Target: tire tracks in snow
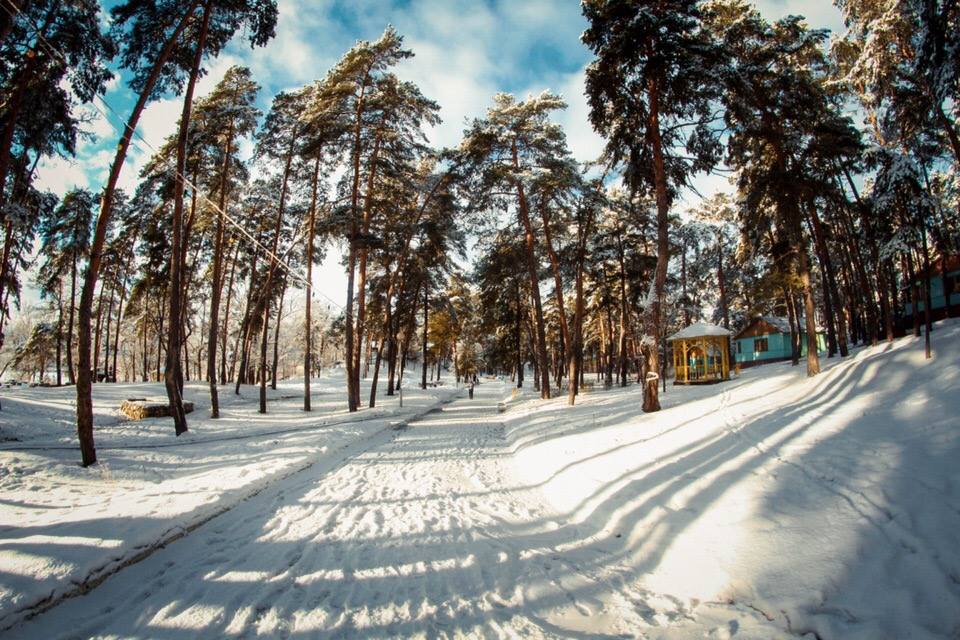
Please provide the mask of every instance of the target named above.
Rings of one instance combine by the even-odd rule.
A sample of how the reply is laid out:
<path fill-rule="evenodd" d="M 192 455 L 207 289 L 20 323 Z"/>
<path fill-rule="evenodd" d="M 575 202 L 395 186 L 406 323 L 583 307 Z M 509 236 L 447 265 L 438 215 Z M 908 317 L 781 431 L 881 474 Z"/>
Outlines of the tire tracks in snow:
<path fill-rule="evenodd" d="M 171 544 L 185 537 L 209 522 L 233 510 L 239 505 L 256 497 L 272 487 L 294 476 L 319 467 L 321 476 L 330 473 L 361 453 L 380 444 L 380 440 L 393 438 L 392 432 L 402 430 L 408 425 L 453 402 L 462 394 L 458 391 L 405 418 L 387 424 L 373 433 L 347 443 L 333 450 L 323 450 L 297 465 L 261 479 L 237 490 L 237 495 L 220 498 L 228 504 L 214 505 L 212 509 L 199 509 L 202 513 L 193 519 L 163 531 L 152 543 L 135 547 L 118 557 L 111 558 L 104 564 L 91 570 L 82 580 L 73 580 L 62 589 L 56 589 L 43 599 L 20 607 L 0 617 L 0 631 L 6 631 L 21 623 L 48 611 L 67 600 L 90 593 L 106 580 L 124 569 L 140 563 Z M 383 415 L 364 419 L 342 421 L 346 423 L 382 419 Z M 282 434 L 288 431 L 307 431 L 322 428 L 314 427 L 277 431 Z M 267 434 L 261 432 L 248 438 Z M 247 436 L 227 439 L 247 439 Z M 185 444 L 198 444 L 201 442 L 190 442 Z M 321 427 L 334 426 L 329 423 Z"/>

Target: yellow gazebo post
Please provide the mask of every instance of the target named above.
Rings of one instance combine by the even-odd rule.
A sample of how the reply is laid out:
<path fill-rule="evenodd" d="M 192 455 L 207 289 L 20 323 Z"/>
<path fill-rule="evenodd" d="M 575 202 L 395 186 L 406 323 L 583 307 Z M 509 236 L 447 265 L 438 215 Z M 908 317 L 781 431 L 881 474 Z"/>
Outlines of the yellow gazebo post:
<path fill-rule="evenodd" d="M 722 354 L 723 380 L 730 380 L 729 369 L 730 339 L 728 335 L 722 342 L 721 349 Z"/>

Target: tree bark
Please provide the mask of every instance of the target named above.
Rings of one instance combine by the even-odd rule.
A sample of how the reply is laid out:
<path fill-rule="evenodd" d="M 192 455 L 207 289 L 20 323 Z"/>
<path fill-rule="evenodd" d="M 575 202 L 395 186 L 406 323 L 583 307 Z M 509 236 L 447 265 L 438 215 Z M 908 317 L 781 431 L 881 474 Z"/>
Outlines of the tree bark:
<path fill-rule="evenodd" d="M 554 278 L 555 296 L 558 312 L 562 343 L 568 351 L 571 346 L 571 336 L 568 325 L 563 292 L 563 287 L 559 259 L 554 247 L 552 234 L 547 206 L 545 202 L 540 205 L 541 220 L 543 225 L 545 242 Z M 559 373 L 556 377 L 559 390 L 563 373 Z"/>
<path fill-rule="evenodd" d="M 220 328 L 219 317 L 219 308 L 222 289 L 224 244 L 225 240 L 225 216 L 229 186 L 229 170 L 232 151 L 234 125 L 231 120 L 228 130 L 221 169 L 221 180 L 216 218 L 212 281 L 207 342 L 207 380 L 209 385 L 211 404 L 211 418 L 216 419 L 220 417 L 219 408 L 217 365 L 218 332 Z"/>
<path fill-rule="evenodd" d="M 926 223 L 923 208 L 919 213 L 919 222 L 921 241 L 921 246 L 924 272 L 924 285 L 925 297 L 924 304 L 925 308 L 924 312 L 925 358 L 929 360 L 932 356 L 930 334 L 932 330 L 932 320 L 931 316 L 932 310 L 931 287 L 931 265 L 928 247 Z M 948 296 L 949 292 L 943 292 Z M 947 296 L 947 304 L 950 300 Z"/>
<path fill-rule="evenodd" d="M 75 294 L 77 278 L 76 256 L 73 256 L 71 267 L 70 306 L 68 310 L 67 346 L 66 359 L 69 384 L 77 384 L 77 379 L 75 372 L 73 357 L 73 341 L 75 310 L 76 305 Z"/>
<path fill-rule="evenodd" d="M 592 228 L 593 212 L 585 209 L 581 211 L 578 222 L 578 239 L 575 266 L 575 297 L 574 324 L 572 334 L 572 341 L 568 355 L 568 404 L 573 406 L 583 380 L 583 322 L 585 313 L 584 296 L 584 269 L 587 243 L 591 235 Z"/>
<path fill-rule="evenodd" d="M 271 389 L 276 390 L 277 386 L 279 365 L 279 346 L 280 326 L 282 315 L 283 304 L 288 281 L 285 277 L 281 288 L 281 292 L 278 304 L 277 313 L 277 321 L 275 327 L 274 334 L 272 374 L 271 385 Z"/>
<path fill-rule="evenodd" d="M 291 167 L 294 155 L 294 140 L 292 140 L 287 155 L 283 174 L 281 191 L 273 237 L 272 247 L 263 290 L 264 302 L 263 307 L 263 321 L 260 350 L 260 365 L 262 372 L 260 379 L 259 405 L 259 413 L 263 414 L 267 413 L 266 396 L 267 342 L 269 333 L 270 297 L 275 269 L 279 266 L 277 262 L 277 254 L 288 192 Z"/>
<path fill-rule="evenodd" d="M 58 282 L 57 303 L 57 326 L 56 349 L 56 386 L 62 386 L 62 356 L 63 334 L 63 303 L 62 280 Z"/>
<path fill-rule="evenodd" d="M 644 356 L 643 412 L 659 411 L 658 382 L 655 376 L 659 370 L 659 341 L 661 317 L 661 308 L 669 260 L 669 205 L 666 174 L 659 119 L 660 86 L 657 79 L 652 78 L 648 81 L 647 90 L 649 101 L 649 110 L 647 132 L 652 152 L 655 195 L 657 211 L 657 260 L 652 290 L 648 300 L 649 306 L 646 310 L 645 327 L 646 332 L 639 349 Z"/>
<path fill-rule="evenodd" d="M 799 274 L 803 289 L 807 339 L 807 374 L 809 378 L 820 373 L 820 368 L 818 350 L 818 340 L 815 315 L 815 305 L 809 271 L 809 261 L 806 247 L 802 246 L 799 251 Z"/>
<path fill-rule="evenodd" d="M 184 198 L 187 142 L 194 92 L 200 70 L 212 8 L 212 0 L 205 0 L 201 24 L 183 104 L 177 148 L 177 166 L 174 187 L 174 207 L 172 224 L 170 272 L 167 353 L 164 381 L 177 437 L 188 430 L 182 399 L 182 375 L 180 353 L 180 346 L 183 334 L 181 297 L 182 293 L 183 235 Z"/>
<path fill-rule="evenodd" d="M 353 388 L 356 395 L 355 404 L 360 407 L 359 385 L 362 348 L 364 344 L 366 305 L 366 281 L 368 254 L 367 237 L 369 233 L 372 211 L 372 202 L 378 158 L 380 150 L 381 141 L 379 131 L 374 142 L 374 147 L 370 158 L 366 192 L 364 198 L 363 216 L 361 226 L 361 232 L 363 239 L 363 243 L 359 249 L 358 263 L 357 306 L 356 327 L 354 336 L 355 346 L 355 353 L 350 356 L 354 359 L 353 372 L 355 379 Z M 366 376 L 369 359 L 368 352 L 364 365 L 364 379 Z M 369 338 L 366 343 L 369 348 Z"/>
<path fill-rule="evenodd" d="M 722 316 L 722 320 L 724 328 L 730 330 L 729 306 L 726 294 L 726 282 L 723 261 L 723 248 L 722 235 L 718 228 L 717 235 L 717 275 L 719 291 L 719 302 Z"/>
<path fill-rule="evenodd" d="M 619 273 L 620 307 L 619 329 L 618 352 L 618 374 L 619 384 L 622 388 L 627 386 L 627 356 L 626 352 L 627 340 L 627 307 L 626 288 L 625 255 L 622 241 L 621 230 L 618 228 L 617 235 Z"/>
<path fill-rule="evenodd" d="M 518 179 L 515 185 L 517 189 L 518 201 L 518 212 L 525 234 L 526 261 L 531 285 L 531 295 L 534 307 L 535 333 L 535 341 L 536 352 L 541 378 L 540 391 L 542 399 L 550 399 L 549 366 L 549 360 L 547 354 L 544 321 L 539 285 L 538 267 L 535 251 L 535 239 L 529 215 L 528 205 L 523 185 Z M 512 157 L 514 169 L 519 170 L 518 152 L 515 141 L 512 147 Z"/>
<path fill-rule="evenodd" d="M 90 250 L 90 257 L 82 288 L 78 312 L 78 374 L 76 383 L 77 391 L 77 425 L 83 466 L 88 466 L 97 462 L 93 436 L 93 415 L 91 391 L 90 362 L 92 303 L 98 277 L 102 253 L 112 212 L 113 197 L 134 131 L 146 105 L 152 94 L 157 81 L 179 38 L 201 0 L 191 0 L 179 22 L 171 34 L 153 65 L 119 141 L 109 177 L 101 198 L 101 207 L 97 220 Z"/>
<path fill-rule="evenodd" d="M 348 263 L 348 277 L 345 314 L 345 356 L 348 398 L 348 411 L 355 412 L 359 407 L 359 396 L 358 379 L 355 375 L 353 354 L 355 346 L 353 305 L 357 259 L 357 247 L 359 199 L 361 138 L 363 124 L 362 120 L 368 76 L 366 76 L 361 84 L 354 115 L 355 120 L 352 156 L 351 212 Z"/>
<path fill-rule="evenodd" d="M 304 330 L 305 334 L 304 365 L 304 390 L 303 411 L 311 411 L 311 384 L 312 346 L 312 275 L 315 238 L 316 211 L 320 165 L 322 150 L 317 150 L 311 186 L 311 201 L 308 221 L 306 257 L 305 314 Z"/>
<path fill-rule="evenodd" d="M 231 263 L 230 273 L 226 287 L 227 297 L 225 303 L 222 326 L 220 334 L 220 371 L 219 378 L 222 384 L 232 378 L 232 372 L 233 368 L 231 365 L 231 373 L 228 378 L 226 365 L 228 336 L 231 304 L 233 297 L 234 279 L 237 265 L 239 261 L 239 255 L 241 244 L 238 240 L 234 253 L 234 256 Z"/>
<path fill-rule="evenodd" d="M 425 278 L 424 285 L 423 329 L 422 346 L 421 379 L 421 389 L 427 389 L 427 368 L 428 336 L 429 304 L 429 285 Z"/>

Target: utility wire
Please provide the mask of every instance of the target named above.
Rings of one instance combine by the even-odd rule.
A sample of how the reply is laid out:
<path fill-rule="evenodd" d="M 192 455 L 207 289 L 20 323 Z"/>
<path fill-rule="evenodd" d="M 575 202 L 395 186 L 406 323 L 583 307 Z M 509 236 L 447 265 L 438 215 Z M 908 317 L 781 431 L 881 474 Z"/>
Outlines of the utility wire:
<path fill-rule="evenodd" d="M 308 284 L 306 278 L 257 239 L 241 224 L 208 197 L 190 180 L 178 171 L 170 158 L 165 158 L 159 154 L 159 151 L 134 128 L 131 132 L 131 141 L 143 152 L 150 151 L 166 165 L 168 171 L 173 174 L 175 179 L 178 177 L 225 221 L 237 229 L 251 244 L 259 249 L 297 281 L 304 285 Z M 90 104 L 118 133 L 128 128 L 124 119 L 103 96 L 95 95 Z M 58 58 L 68 69 L 70 65 L 64 53 L 49 42 L 43 34 L 38 33 L 38 43 L 53 57 Z M 3 8 L 12 20 L 24 13 L 10 0 L 3 0 Z M 311 286 L 311 291 L 317 293 L 342 310 L 343 306 L 322 292 Z M 106 111 L 97 104 L 98 100 L 105 107 Z M 123 123 L 118 125 L 110 116 Z"/>

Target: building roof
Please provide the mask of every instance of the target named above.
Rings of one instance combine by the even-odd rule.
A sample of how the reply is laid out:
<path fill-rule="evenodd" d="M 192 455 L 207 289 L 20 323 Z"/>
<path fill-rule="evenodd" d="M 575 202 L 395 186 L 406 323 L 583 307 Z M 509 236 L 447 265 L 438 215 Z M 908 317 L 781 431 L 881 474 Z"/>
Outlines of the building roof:
<path fill-rule="evenodd" d="M 931 258 L 930 267 L 930 278 L 941 277 L 945 267 L 947 275 L 955 271 L 960 270 L 960 254 L 953 254 L 942 257 Z M 926 270 L 918 269 L 915 278 L 915 284 L 920 282 L 926 278 Z M 910 289 L 910 283 L 906 282 L 901 284 L 901 289 Z"/>
<path fill-rule="evenodd" d="M 679 339 L 685 339 L 716 336 L 731 336 L 732 332 L 722 327 L 712 324 L 703 322 L 699 322 L 690 325 L 667 338 L 667 342 Z"/>
<path fill-rule="evenodd" d="M 762 322 L 772 328 L 777 332 L 785 334 L 791 333 L 790 321 L 786 317 L 770 316 L 757 316 L 750 319 L 750 321 L 740 329 L 736 336 L 737 340 L 749 331 L 749 329 Z M 805 315 L 798 318 L 801 333 L 805 332 L 806 322 Z M 821 327 L 817 325 L 817 333 L 824 332 Z M 750 334 L 753 335 L 764 335 L 769 332 Z"/>
<path fill-rule="evenodd" d="M 784 317 L 772 316 L 762 316 L 759 318 L 774 327 L 782 333 L 790 333 L 791 329 L 789 319 Z"/>

